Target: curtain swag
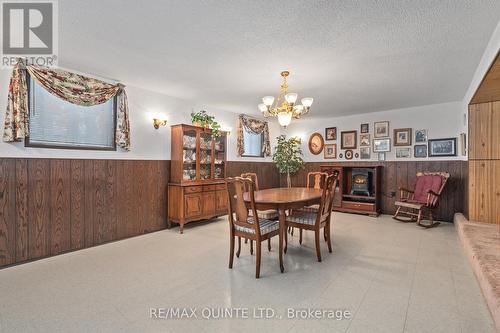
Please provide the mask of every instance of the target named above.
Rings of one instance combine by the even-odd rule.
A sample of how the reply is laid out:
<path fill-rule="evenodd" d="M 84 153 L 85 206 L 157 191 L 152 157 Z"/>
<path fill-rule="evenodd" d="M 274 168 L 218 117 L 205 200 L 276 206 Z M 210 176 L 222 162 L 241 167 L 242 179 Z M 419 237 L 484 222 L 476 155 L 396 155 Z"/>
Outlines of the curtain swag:
<path fill-rule="evenodd" d="M 26 79 L 28 72 L 34 80 L 52 94 L 70 103 L 83 106 L 89 106 L 101 104 L 116 96 L 117 100 L 116 144 L 125 150 L 130 151 L 130 129 L 127 96 L 123 84 L 112 84 L 59 69 L 52 69 L 30 65 L 24 66 L 21 59 L 13 69 L 9 86 L 8 97 L 4 128 L 3 141 L 8 142 L 20 141 L 29 135 L 28 98 L 28 92 Z"/>
<path fill-rule="evenodd" d="M 250 132 L 255 134 L 259 134 L 263 133 L 264 139 L 262 150 L 265 156 L 271 156 L 271 151 L 269 133 L 268 122 L 249 117 L 245 115 L 239 115 L 239 122 L 237 132 L 237 150 L 238 156 L 242 156 L 245 152 L 244 147 L 244 138 L 243 131 L 244 129 Z"/>

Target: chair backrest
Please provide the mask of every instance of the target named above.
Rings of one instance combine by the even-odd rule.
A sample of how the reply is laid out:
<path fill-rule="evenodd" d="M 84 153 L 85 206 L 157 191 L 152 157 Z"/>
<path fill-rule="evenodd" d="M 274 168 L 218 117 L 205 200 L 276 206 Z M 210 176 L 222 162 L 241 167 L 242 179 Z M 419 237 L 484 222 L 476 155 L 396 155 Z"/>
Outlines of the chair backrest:
<path fill-rule="evenodd" d="M 254 189 L 254 184 L 252 180 L 248 178 L 236 177 L 232 178 L 226 178 L 225 180 L 228 196 L 228 218 L 231 230 L 234 230 L 234 225 L 238 225 L 247 228 L 254 229 L 256 234 L 260 235 L 259 221 L 256 209 L 255 210 Z M 253 223 L 249 223 L 249 212 L 243 196 L 246 191 L 248 193 L 250 201 L 250 208 L 253 213 L 252 217 Z"/>
<path fill-rule="evenodd" d="M 242 173 L 241 176 L 243 178 L 248 178 L 252 180 L 254 184 L 254 189 L 255 191 L 259 191 L 259 188 L 258 177 L 256 173 L 247 172 L 249 173 Z"/>
<path fill-rule="evenodd" d="M 338 179 L 337 180 L 337 175 L 332 174 L 327 176 L 324 182 L 322 190 L 322 195 L 319 209 L 318 213 L 318 217 L 317 223 L 325 220 L 330 218 L 333 206 L 333 202 L 335 194 L 335 190 Z"/>
<path fill-rule="evenodd" d="M 449 172 L 418 172 L 416 182 L 414 194 L 414 200 L 421 203 L 427 203 L 428 194 L 429 190 L 430 190 L 440 195 L 442 192 L 446 183 L 450 176 Z M 429 206 L 436 206 L 439 197 L 433 197 L 432 203 L 431 201 Z"/>
<path fill-rule="evenodd" d="M 306 187 L 310 188 L 319 189 L 321 188 L 324 180 L 324 178 L 328 176 L 328 174 L 324 172 L 309 172 L 307 175 L 307 180 Z"/>

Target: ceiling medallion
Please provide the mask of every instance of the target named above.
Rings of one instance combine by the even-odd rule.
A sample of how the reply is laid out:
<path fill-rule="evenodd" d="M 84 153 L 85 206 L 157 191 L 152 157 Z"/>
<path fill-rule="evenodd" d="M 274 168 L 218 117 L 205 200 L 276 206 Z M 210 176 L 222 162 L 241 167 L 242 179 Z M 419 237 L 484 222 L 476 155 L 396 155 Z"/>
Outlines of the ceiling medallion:
<path fill-rule="evenodd" d="M 262 103 L 257 106 L 265 117 L 273 116 L 278 118 L 278 121 L 282 127 L 287 127 L 293 118 L 298 119 L 309 112 L 314 98 L 308 97 L 300 99 L 302 104 L 296 104 L 298 93 L 288 93 L 287 77 L 290 75 L 289 71 L 284 71 L 280 74 L 283 78 L 283 82 L 280 87 L 280 93 L 277 99 L 273 96 L 266 96 L 262 98 Z"/>

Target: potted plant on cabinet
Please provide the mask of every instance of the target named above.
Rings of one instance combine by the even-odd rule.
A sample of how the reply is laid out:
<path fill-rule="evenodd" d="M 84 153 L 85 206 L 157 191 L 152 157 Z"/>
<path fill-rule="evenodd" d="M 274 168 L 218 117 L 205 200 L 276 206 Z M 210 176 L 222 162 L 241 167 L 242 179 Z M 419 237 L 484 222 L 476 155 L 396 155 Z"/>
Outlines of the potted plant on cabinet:
<path fill-rule="evenodd" d="M 220 125 L 219 123 L 215 121 L 215 117 L 207 114 L 206 110 L 202 110 L 198 112 L 192 112 L 191 115 L 192 124 L 198 126 L 211 129 L 212 131 L 212 137 L 216 138 L 220 136 Z"/>
<path fill-rule="evenodd" d="M 300 141 L 298 138 L 294 138 L 286 139 L 286 135 L 280 135 L 277 139 L 277 146 L 275 147 L 275 151 L 273 155 L 273 160 L 277 166 L 279 173 L 287 175 L 287 187 L 291 187 L 291 180 L 290 175 L 299 171 L 304 168 L 304 161 L 302 158 L 302 152 L 300 146 Z"/>

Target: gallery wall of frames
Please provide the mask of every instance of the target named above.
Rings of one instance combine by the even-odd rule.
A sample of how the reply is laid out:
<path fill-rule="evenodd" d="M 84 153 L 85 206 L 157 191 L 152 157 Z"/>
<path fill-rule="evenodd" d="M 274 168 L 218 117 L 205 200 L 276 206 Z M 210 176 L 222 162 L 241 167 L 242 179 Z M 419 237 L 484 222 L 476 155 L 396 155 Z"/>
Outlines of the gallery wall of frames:
<path fill-rule="evenodd" d="M 467 155 L 466 136 L 467 131 L 466 118 L 462 111 L 462 103 L 445 103 L 405 109 L 369 113 L 343 117 L 303 120 L 299 123 L 290 125 L 286 135 L 302 137 L 305 161 L 324 161 L 328 162 L 355 161 L 420 160 L 429 159 L 439 160 L 460 159 L 465 160 Z"/>

